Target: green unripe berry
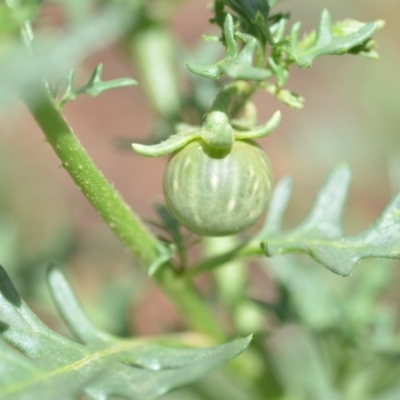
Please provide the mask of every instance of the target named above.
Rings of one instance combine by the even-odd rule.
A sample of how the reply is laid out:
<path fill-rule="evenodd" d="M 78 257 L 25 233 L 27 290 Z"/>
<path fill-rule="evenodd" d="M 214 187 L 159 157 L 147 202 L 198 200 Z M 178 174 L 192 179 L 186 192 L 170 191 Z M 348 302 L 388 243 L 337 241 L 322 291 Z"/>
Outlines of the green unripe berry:
<path fill-rule="evenodd" d="M 235 234 L 248 228 L 257 220 L 266 209 L 271 193 L 272 178 L 270 163 L 264 151 L 251 140 L 236 140 L 230 150 L 216 150 L 209 147 L 201 140 L 196 140 L 188 144 L 174 154 L 168 163 L 164 176 L 164 193 L 167 205 L 170 211 L 183 226 L 200 235 L 207 236 L 221 236 Z"/>

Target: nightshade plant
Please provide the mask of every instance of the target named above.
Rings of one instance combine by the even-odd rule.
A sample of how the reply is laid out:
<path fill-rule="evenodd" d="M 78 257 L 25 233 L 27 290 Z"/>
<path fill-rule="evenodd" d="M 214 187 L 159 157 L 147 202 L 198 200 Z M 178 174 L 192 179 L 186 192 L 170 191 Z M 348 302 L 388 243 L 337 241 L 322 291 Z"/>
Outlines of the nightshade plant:
<path fill-rule="evenodd" d="M 396 195 L 373 226 L 359 234 L 347 237 L 342 233 L 341 218 L 350 179 L 349 167 L 340 164 L 327 179 L 307 217 L 295 229 L 282 230 L 282 219 L 291 194 L 291 179 L 285 178 L 272 189 L 272 168 L 264 151 L 253 141 L 277 130 L 282 115 L 276 110 L 267 122 L 258 125 L 256 108 L 251 101 L 255 92 L 265 89 L 285 105 L 302 109 L 304 99 L 286 88 L 291 67 L 309 68 L 320 56 L 350 54 L 377 59 L 373 36 L 383 25 L 382 21 L 363 23 L 351 19 L 333 23 L 329 11 L 323 10 L 317 29 L 302 35 L 300 22 L 289 25 L 289 13 L 274 12 L 277 0 L 214 0 L 211 23 L 221 28 L 220 36 L 205 36 L 212 44 L 223 43 L 225 54 L 205 65 L 187 60 L 188 80 L 193 90 L 188 99 L 178 94 L 171 49 L 174 45 L 166 28 L 168 16 L 177 11 L 180 1 L 121 1 L 75 2 L 66 0 L 57 2 L 67 17 L 70 30 L 51 39 L 41 31 L 41 13 L 48 1 L 8 0 L 0 4 L 0 83 L 2 104 L 18 94 L 31 113 L 68 174 L 111 229 L 175 305 L 189 330 L 213 345 L 206 348 L 190 348 L 184 334 L 153 338 L 120 338 L 97 329 L 86 316 L 60 268 L 51 265 L 46 278 L 55 306 L 76 339 L 65 338 L 44 325 L 18 294 L 5 270 L 0 267 L 0 399 L 153 399 L 183 385 L 199 380 L 203 375 L 244 353 L 228 366 L 224 374 L 201 380 L 180 398 L 207 399 L 360 399 L 389 400 L 398 398 L 399 355 L 393 326 L 381 310 L 365 313 L 389 283 L 388 268 L 362 275 L 362 284 L 357 291 L 359 308 L 340 300 L 321 278 L 323 270 L 295 260 L 293 254 L 261 264 L 275 278 L 279 300 L 271 303 L 248 299 L 244 294 L 244 275 L 224 277 L 224 264 L 241 263 L 241 259 L 254 256 L 272 256 L 290 253 L 305 253 L 337 275 L 348 276 L 357 262 L 366 258 L 400 259 L 400 197 Z M 72 67 L 97 49 L 116 40 L 138 65 L 148 98 L 155 112 L 155 129 L 164 140 L 153 144 L 132 144 L 135 152 L 152 157 L 173 154 L 164 177 L 164 190 L 167 206 L 156 207 L 169 240 L 159 239 L 125 203 L 114 187 L 104 177 L 80 143 L 62 113 L 63 106 L 85 93 L 95 97 L 105 91 L 138 83 L 127 77 L 104 82 L 101 63 L 84 85 L 76 86 L 74 68 L 64 76 L 66 58 Z M 188 266 L 188 240 L 182 232 L 181 224 L 201 236 L 227 236 L 248 229 L 266 209 L 269 200 L 269 210 L 264 226 L 249 239 L 240 243 L 240 236 L 224 237 L 218 246 L 221 250 L 228 242 L 228 249 L 214 254 L 211 241 L 205 237 L 210 256 Z M 195 288 L 194 277 L 214 271 L 232 324 L 228 330 Z M 262 322 L 265 314 L 272 315 L 283 326 L 293 324 L 281 338 L 264 345 L 264 337 L 271 332 Z M 213 101 L 201 97 L 206 86 L 216 93 Z M 188 106 L 198 118 L 181 120 Z M 343 292 L 352 293 L 352 286 L 342 282 Z M 87 11 L 95 5 L 97 13 Z M 257 333 L 252 341 L 251 328 Z"/>

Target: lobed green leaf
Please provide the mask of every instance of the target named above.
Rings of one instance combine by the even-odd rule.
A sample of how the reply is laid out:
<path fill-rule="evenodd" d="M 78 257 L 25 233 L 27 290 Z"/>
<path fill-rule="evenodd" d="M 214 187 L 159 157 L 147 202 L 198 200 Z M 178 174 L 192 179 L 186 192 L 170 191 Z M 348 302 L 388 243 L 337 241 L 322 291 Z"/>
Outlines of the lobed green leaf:
<path fill-rule="evenodd" d="M 61 34 L 54 34 L 53 37 L 35 38 L 35 57 L 29 57 L 26 53 L 26 47 L 14 40 L 3 53 L 0 49 L 0 85 L 2 89 L 0 95 L 0 103 L 7 104 L 14 94 L 20 90 L 25 91 L 31 96 L 35 95 L 36 91 L 35 85 L 45 77 L 55 77 L 65 73 L 65 69 L 77 64 L 95 52 L 115 41 L 129 28 L 131 21 L 125 7 L 115 6 L 101 8 L 95 17 L 73 27 L 72 31 Z"/>
<path fill-rule="evenodd" d="M 72 400 L 84 395 L 88 399 L 107 399 L 117 397 L 136 400 L 153 399 L 177 387 L 194 381 L 213 369 L 239 355 L 249 344 L 251 337 L 236 340 L 223 345 L 205 349 L 196 349 L 183 347 L 177 348 L 158 343 L 154 340 L 132 339 L 119 339 L 100 331 L 92 325 L 82 310 L 73 292 L 61 271 L 54 267 L 49 270 L 48 279 L 53 298 L 63 318 L 80 343 L 68 339 L 52 331 L 39 320 L 21 299 L 11 282 L 4 269 L 0 268 L 0 398 L 6 400 L 52 398 Z"/>
<path fill-rule="evenodd" d="M 351 274 L 353 267 L 358 261 L 368 258 L 381 258 L 400 259 L 400 192 L 389 204 L 380 217 L 371 227 L 357 235 L 349 237 L 344 237 L 341 223 L 341 219 L 350 180 L 350 171 L 347 166 L 341 165 L 334 170 L 318 195 L 314 205 L 305 220 L 296 228 L 287 232 L 281 232 L 281 220 L 291 193 L 290 181 L 284 180 L 277 186 L 272 199 L 268 218 L 261 236 L 263 240 L 261 245 L 266 255 L 271 256 L 294 252 L 301 252 L 309 254 L 312 258 L 337 274 L 344 276 Z"/>
<path fill-rule="evenodd" d="M 261 62 L 256 63 L 262 65 L 262 50 L 260 43 L 256 38 L 251 35 L 235 32 L 232 15 L 227 14 L 224 25 L 224 33 L 226 45 L 226 54 L 225 58 L 215 64 L 203 65 L 199 65 L 189 62 L 185 63 L 190 72 L 206 78 L 218 79 L 225 75 L 232 79 L 237 80 L 241 79 L 259 81 L 264 80 L 272 76 L 271 71 L 260 67 L 254 64 L 254 59 L 258 58 Z M 237 38 L 244 42 L 244 46 L 240 50 L 236 40 Z"/>
<path fill-rule="evenodd" d="M 300 23 L 295 24 L 292 29 L 290 39 L 290 54 L 300 68 L 309 68 L 318 56 L 351 53 L 365 53 L 364 55 L 372 54 L 373 50 L 371 47 L 371 36 L 384 25 L 382 21 L 377 21 L 365 24 L 349 20 L 332 25 L 330 13 L 325 9 L 322 13 L 317 31 L 309 34 L 299 43 L 298 39 L 300 27 Z"/>
<path fill-rule="evenodd" d="M 86 84 L 81 87 L 75 89 L 73 88 L 74 78 L 74 69 L 70 72 L 66 79 L 66 86 L 65 91 L 63 95 L 59 101 L 60 106 L 62 106 L 66 103 L 75 100 L 78 95 L 83 94 L 87 94 L 93 97 L 97 97 L 102 93 L 109 90 L 123 87 L 136 85 L 138 83 L 136 81 L 130 78 L 120 78 L 112 80 L 107 81 L 103 81 L 101 77 L 103 70 L 103 64 L 100 63 L 94 70 L 91 76 Z M 57 95 L 57 89 L 53 91 L 53 95 Z"/>

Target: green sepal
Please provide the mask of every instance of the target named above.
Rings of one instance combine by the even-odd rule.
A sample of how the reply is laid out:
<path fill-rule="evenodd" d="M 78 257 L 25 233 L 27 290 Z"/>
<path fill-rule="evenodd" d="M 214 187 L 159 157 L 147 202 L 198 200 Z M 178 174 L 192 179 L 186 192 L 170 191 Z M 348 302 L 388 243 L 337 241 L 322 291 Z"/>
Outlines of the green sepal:
<path fill-rule="evenodd" d="M 281 221 L 289 200 L 291 192 L 291 182 L 285 178 L 276 188 L 270 203 L 269 215 L 264 228 L 259 236 L 263 239 L 261 245 L 267 256 L 272 256 L 298 252 L 308 254 L 316 261 L 337 274 L 343 276 L 350 275 L 355 264 L 362 259 L 371 258 L 379 258 L 400 259 L 400 193 L 393 199 L 376 222 L 368 229 L 357 235 L 349 237 L 344 237 L 341 222 L 341 218 L 346 199 L 351 174 L 349 168 L 345 165 L 341 165 L 334 170 L 321 190 L 309 214 L 301 224 L 296 228 L 287 232 L 281 232 Z"/>
<path fill-rule="evenodd" d="M 230 124 L 228 117 L 224 112 L 218 111 L 212 111 L 207 115 L 205 123 L 201 131 L 201 138 L 210 146 L 215 149 L 228 149 L 232 146 L 234 141 L 234 137 L 233 130 Z"/>
<path fill-rule="evenodd" d="M 201 135 L 200 129 L 196 129 L 185 132 L 180 132 L 170 136 L 168 139 L 158 144 L 153 145 L 133 144 L 132 145 L 133 150 L 140 154 L 144 156 L 151 157 L 157 157 L 166 155 L 177 151 L 191 141 L 198 139 Z"/>
<path fill-rule="evenodd" d="M 292 28 L 290 38 L 290 53 L 297 65 L 302 68 L 309 68 L 318 56 L 351 53 L 355 53 L 357 48 L 359 53 L 367 52 L 372 52 L 372 48 L 368 49 L 371 44 L 371 35 L 384 26 L 382 21 L 369 22 L 365 24 L 353 21 L 343 21 L 332 26 L 331 17 L 328 11 L 324 10 L 322 13 L 317 31 L 309 33 L 299 44 L 298 40 L 300 28 L 300 23 L 296 23 Z"/>
<path fill-rule="evenodd" d="M 279 125 L 281 121 L 281 113 L 278 109 L 272 116 L 265 124 L 259 126 L 247 131 L 234 131 L 235 139 L 239 140 L 250 139 L 254 139 L 264 137 L 276 130 Z"/>
<path fill-rule="evenodd" d="M 154 145 L 132 144 L 132 149 L 143 156 L 152 157 L 164 156 L 179 150 L 193 140 L 201 139 L 211 147 L 215 149 L 229 149 L 233 144 L 234 140 L 256 139 L 266 136 L 276 130 L 280 123 L 281 119 L 281 115 L 280 111 L 276 111 L 268 121 L 264 124 L 254 128 L 245 130 L 237 130 L 233 128 L 226 114 L 220 111 L 212 111 L 207 116 L 205 122 L 202 127 L 195 127 L 183 124 L 182 128 L 188 127 L 189 131 L 179 132 L 171 136 L 165 141 Z"/>

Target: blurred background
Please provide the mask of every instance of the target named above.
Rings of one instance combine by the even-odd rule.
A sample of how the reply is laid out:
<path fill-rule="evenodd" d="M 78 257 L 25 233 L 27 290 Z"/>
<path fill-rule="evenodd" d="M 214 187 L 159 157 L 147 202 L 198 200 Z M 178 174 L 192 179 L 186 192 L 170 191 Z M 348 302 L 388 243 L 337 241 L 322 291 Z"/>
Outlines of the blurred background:
<path fill-rule="evenodd" d="M 271 160 L 276 181 L 289 174 L 294 179 L 294 191 L 285 223 L 287 227 L 295 226 L 305 216 L 326 176 L 338 163 L 345 161 L 351 166 L 353 177 L 344 222 L 345 234 L 354 234 L 368 227 L 400 188 L 400 78 L 399 25 L 400 3 L 392 0 L 319 0 L 286 0 L 275 8 L 281 11 L 291 10 L 291 21 L 301 20 L 304 33 L 316 26 L 322 10 L 328 7 L 334 20 L 351 18 L 362 21 L 385 20 L 387 26 L 376 35 L 381 60 L 377 62 L 349 55 L 317 59 L 311 70 L 293 69 L 287 87 L 306 98 L 304 110 L 293 110 L 279 103 L 266 93 L 258 93 L 256 98 L 261 123 L 279 108 L 283 115 L 282 125 L 274 134 L 260 141 Z M 65 265 L 72 282 L 90 315 L 100 326 L 119 334 L 159 334 L 182 328 L 181 322 L 172 305 L 144 274 L 97 215 L 63 169 L 35 122 L 21 103 L 16 100 L 0 107 L 0 262 L 9 272 L 22 295 L 47 323 L 64 332 L 64 326 L 56 319 L 44 285 L 44 271 L 50 261 Z M 161 85 L 164 95 L 156 101 L 146 81 L 146 73 L 140 51 L 141 38 L 133 33 L 141 23 L 136 19 L 130 30 L 112 44 L 94 52 L 77 65 L 77 82 L 85 83 L 98 63 L 104 63 L 104 79 L 130 77 L 139 81 L 139 86 L 109 91 L 94 99 L 84 95 L 64 107 L 64 112 L 71 126 L 99 167 L 137 213 L 145 220 L 155 219 L 154 202 L 163 202 L 162 177 L 167 158 L 146 159 L 130 151 L 127 144 L 165 136 L 169 128 L 161 122 L 166 115 L 175 118 L 174 94 L 167 85 Z M 171 38 L 175 46 L 170 53 L 179 89 L 183 93 L 190 92 L 185 81 L 184 60 L 211 62 L 221 54 L 222 47 L 216 43 L 203 43 L 201 34 L 219 32 L 207 22 L 212 15 L 207 1 L 199 0 L 163 1 L 149 3 L 153 17 L 163 22 L 158 41 Z M 257 298 L 270 299 L 276 295 L 274 279 L 263 274 L 255 265 L 250 274 L 248 292 Z M 46 23 L 56 31 L 62 31 L 66 24 L 65 12 L 55 0 L 44 5 L 38 24 L 39 31 Z M 397 325 L 399 290 L 397 279 L 399 274 L 396 268 L 391 271 L 391 282 L 379 297 L 389 308 Z M 389 263 L 371 261 L 360 263 L 346 285 L 356 282 L 362 270 L 373 271 L 380 266 L 386 270 Z M 202 99 L 205 105 L 212 100 L 213 89 L 204 79 Z M 340 284 L 345 281 L 322 269 L 323 280 Z M 152 69 L 166 60 L 156 50 L 152 57 Z M 189 119 L 197 119 L 189 109 L 182 114 Z M 212 283 L 205 281 L 205 290 L 211 290 Z M 321 270 L 321 266 L 311 263 L 311 268 Z"/>

